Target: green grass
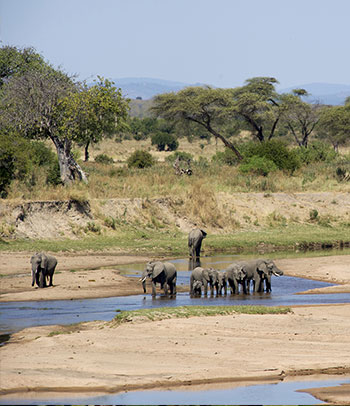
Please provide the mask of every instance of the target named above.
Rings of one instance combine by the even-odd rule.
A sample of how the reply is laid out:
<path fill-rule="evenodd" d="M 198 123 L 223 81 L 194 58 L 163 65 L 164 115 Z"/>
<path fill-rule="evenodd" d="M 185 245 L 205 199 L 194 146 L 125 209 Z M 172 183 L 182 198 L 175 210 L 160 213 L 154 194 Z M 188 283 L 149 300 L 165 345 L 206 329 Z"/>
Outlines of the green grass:
<path fill-rule="evenodd" d="M 53 252 L 66 251 L 93 251 L 97 252 L 107 250 L 136 255 L 152 255 L 187 256 L 188 252 L 187 243 L 187 234 L 177 230 L 155 229 L 146 229 L 127 226 L 122 226 L 111 235 L 91 235 L 75 240 L 64 239 L 60 240 L 12 240 L 6 241 L 0 240 L 0 251 L 49 251 Z M 348 226 L 341 225 L 326 227 L 316 224 L 292 224 L 285 226 L 262 229 L 258 231 L 237 231 L 227 234 L 216 235 L 208 234 L 202 245 L 205 255 L 216 253 L 254 252 L 262 247 L 267 251 L 274 249 L 294 250 L 298 248 L 307 248 L 311 243 L 324 244 L 334 244 L 338 241 L 350 241 L 350 230 Z"/>
<path fill-rule="evenodd" d="M 130 311 L 123 311 L 116 315 L 111 323 L 114 326 L 129 322 L 136 320 L 140 320 L 151 321 L 175 318 L 203 317 L 220 315 L 243 314 L 257 314 L 261 315 L 266 314 L 286 314 L 292 311 L 289 307 L 279 307 L 257 306 L 181 306 L 179 307 L 168 307 L 152 309 L 142 309 Z"/>

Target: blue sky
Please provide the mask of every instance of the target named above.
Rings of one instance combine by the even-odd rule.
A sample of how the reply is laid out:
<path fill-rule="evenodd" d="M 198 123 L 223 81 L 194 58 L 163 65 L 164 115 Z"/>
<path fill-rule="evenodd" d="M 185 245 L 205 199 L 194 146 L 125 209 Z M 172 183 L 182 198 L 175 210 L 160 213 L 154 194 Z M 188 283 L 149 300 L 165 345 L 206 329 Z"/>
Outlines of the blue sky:
<path fill-rule="evenodd" d="M 0 35 L 1 45 L 32 46 L 55 66 L 62 66 L 66 72 L 78 74 L 80 79 L 90 79 L 98 75 L 108 78 L 139 77 L 149 77 L 191 83 L 205 83 L 223 87 L 241 86 L 247 78 L 258 76 L 272 76 L 277 78 L 283 87 L 319 82 L 350 84 L 350 0 L 0 0 Z"/>

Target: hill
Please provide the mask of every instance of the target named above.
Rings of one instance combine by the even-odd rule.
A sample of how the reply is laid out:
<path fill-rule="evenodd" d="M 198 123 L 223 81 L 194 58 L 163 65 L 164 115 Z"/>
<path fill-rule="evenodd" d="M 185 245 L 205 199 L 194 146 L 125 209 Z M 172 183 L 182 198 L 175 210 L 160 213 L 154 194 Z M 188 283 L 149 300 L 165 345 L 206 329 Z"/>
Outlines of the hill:
<path fill-rule="evenodd" d="M 193 84 L 153 78 L 143 78 L 131 77 L 129 78 L 117 78 L 111 79 L 115 82 L 116 86 L 122 89 L 124 96 L 134 99 L 139 98 L 146 100 L 150 99 L 156 95 L 169 92 L 176 92 L 188 86 L 200 86 L 204 84 L 198 83 Z M 350 96 L 350 85 L 326 83 L 311 83 L 298 85 L 287 88 L 277 90 L 282 93 L 287 92 L 291 92 L 293 89 L 300 88 L 307 90 L 310 94 L 310 96 L 304 100 L 311 102 L 319 102 L 323 104 L 338 105 L 344 104 L 345 99 Z"/>

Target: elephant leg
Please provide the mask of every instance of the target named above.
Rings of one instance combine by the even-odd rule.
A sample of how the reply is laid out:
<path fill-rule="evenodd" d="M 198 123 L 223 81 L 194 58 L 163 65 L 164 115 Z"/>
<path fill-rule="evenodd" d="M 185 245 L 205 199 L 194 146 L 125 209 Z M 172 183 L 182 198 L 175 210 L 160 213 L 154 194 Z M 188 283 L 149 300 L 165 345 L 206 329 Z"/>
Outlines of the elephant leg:
<path fill-rule="evenodd" d="M 53 274 L 50 274 L 49 277 L 49 286 L 53 286 Z"/>
<path fill-rule="evenodd" d="M 156 281 L 155 283 L 152 279 L 152 296 L 156 296 Z"/>
<path fill-rule="evenodd" d="M 206 283 L 204 283 L 204 295 L 207 296 L 208 290 L 208 284 Z"/>

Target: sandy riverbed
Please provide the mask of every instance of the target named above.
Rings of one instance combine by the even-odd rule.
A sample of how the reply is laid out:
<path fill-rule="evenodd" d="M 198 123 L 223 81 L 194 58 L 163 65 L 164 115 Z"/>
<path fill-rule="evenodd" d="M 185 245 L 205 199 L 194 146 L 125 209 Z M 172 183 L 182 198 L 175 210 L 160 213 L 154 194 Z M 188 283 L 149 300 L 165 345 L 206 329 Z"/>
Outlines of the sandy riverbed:
<path fill-rule="evenodd" d="M 246 315 L 222 316 L 130 323 L 113 328 L 109 322 L 84 323 L 70 329 L 58 326 L 37 327 L 23 330 L 13 335 L 9 343 L 0 348 L 1 363 L 0 376 L 2 394 L 41 390 L 46 392 L 60 390 L 76 392 L 97 391 L 107 392 L 149 387 L 170 387 L 200 383 L 236 382 L 289 379 L 298 376 L 323 374 L 325 379 L 330 375 L 337 374 L 341 378 L 350 377 L 350 304 L 296 307 L 288 315 Z M 141 293 L 140 283 L 123 278 L 118 271 L 118 264 L 141 262 L 146 262 L 148 258 L 106 255 L 94 256 L 78 255 L 59 258 L 60 273 L 55 276 L 53 288 L 35 289 L 31 287 L 28 272 L 29 257 L 25 254 L 1 254 L 0 273 L 14 276 L 1 278 L 2 301 L 13 300 L 65 299 L 110 296 Z M 350 256 L 340 256 L 276 260 L 277 265 L 288 275 L 306 277 L 340 284 L 335 287 L 320 289 L 327 292 L 334 291 L 350 292 Z M 312 393 L 319 398 L 333 403 L 346 404 L 350 403 L 350 384 Z M 92 268 L 111 265 L 113 269 L 97 271 Z M 62 334 L 49 335 L 53 332 Z"/>

